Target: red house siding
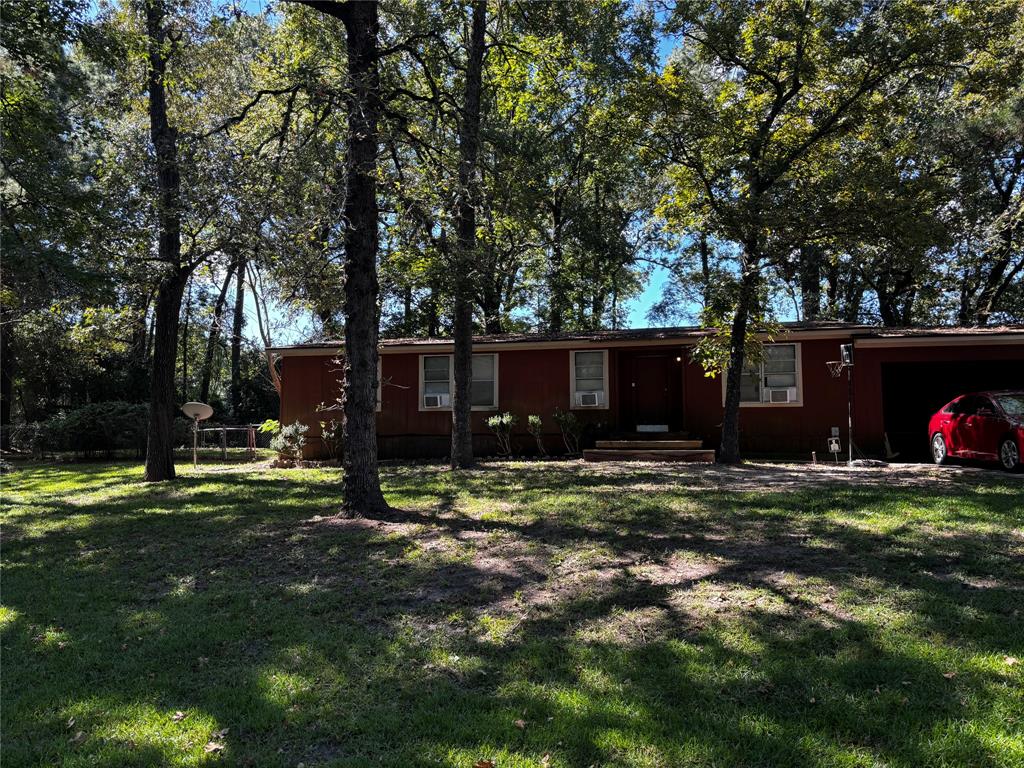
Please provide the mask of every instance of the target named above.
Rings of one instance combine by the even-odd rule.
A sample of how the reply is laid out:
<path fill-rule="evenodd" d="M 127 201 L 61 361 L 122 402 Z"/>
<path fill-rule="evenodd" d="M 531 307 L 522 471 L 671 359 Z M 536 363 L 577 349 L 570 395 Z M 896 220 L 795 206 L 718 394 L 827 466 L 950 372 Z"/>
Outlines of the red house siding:
<path fill-rule="evenodd" d="M 850 339 L 825 339 L 800 342 L 801 403 L 792 405 L 743 405 L 740 414 L 741 446 L 745 452 L 770 455 L 800 454 L 809 457 L 810 451 L 824 452 L 831 426 L 840 426 L 845 440 L 847 416 L 847 381 L 834 379 L 828 373 L 826 361 L 839 359 L 839 346 Z M 718 448 L 723 414 L 723 377 L 707 378 L 701 366 L 691 363 L 685 366 L 685 400 L 686 430 L 695 436 L 703 437 L 707 446 Z"/>
<path fill-rule="evenodd" d="M 947 371 L 959 371 L 956 385 L 978 390 L 998 378 L 1002 387 L 1024 385 L 1024 341 L 1016 336 L 1008 342 L 959 340 L 944 346 L 933 341 L 904 340 L 900 346 L 880 347 L 881 341 L 830 333 L 826 338 L 795 335 L 778 341 L 799 344 L 800 403 L 789 405 L 743 405 L 740 419 L 741 445 L 748 454 L 809 457 L 811 450 L 824 456 L 831 427 L 838 427 L 846 448 L 847 386 L 846 376 L 831 378 L 825 362 L 838 359 L 840 344 L 855 342 L 855 440 L 861 451 L 877 455 L 883 453 L 887 422 L 885 407 L 887 391 L 892 401 L 893 364 L 904 365 L 911 376 L 914 366 L 946 366 Z M 634 355 L 663 355 L 670 365 L 666 390 L 681 401 L 673 426 L 718 448 L 723 410 L 722 377 L 709 378 L 690 358 L 693 338 L 674 341 L 638 343 L 584 341 L 552 345 L 491 343 L 478 345 L 478 352 L 497 352 L 498 409 L 472 412 L 475 447 L 482 456 L 494 452 L 495 445 L 485 420 L 495 412 L 510 411 L 520 417 L 513 441 L 518 451 L 533 452 L 534 440 L 526 431 L 527 415 L 536 414 L 544 419 L 547 449 L 554 454 L 563 449 L 560 434 L 552 416 L 555 409 L 570 410 L 570 350 L 608 350 L 607 409 L 574 409 L 578 419 L 590 425 L 590 438 L 633 431 L 627 399 L 635 369 L 630 367 Z M 437 345 L 403 345 L 402 349 L 383 349 L 381 360 L 381 407 L 377 420 L 382 458 L 447 455 L 452 416 L 448 410 L 421 411 L 419 397 L 420 355 L 448 353 L 447 348 Z M 308 424 L 309 456 L 323 455 L 318 421 L 339 415 L 317 412 L 319 403 L 331 403 L 340 395 L 339 373 L 335 350 L 305 349 L 282 357 L 281 420 L 286 423 L 298 420 Z M 980 372 L 974 381 L 968 375 L 975 370 Z M 890 402 L 889 423 L 894 419 Z"/>

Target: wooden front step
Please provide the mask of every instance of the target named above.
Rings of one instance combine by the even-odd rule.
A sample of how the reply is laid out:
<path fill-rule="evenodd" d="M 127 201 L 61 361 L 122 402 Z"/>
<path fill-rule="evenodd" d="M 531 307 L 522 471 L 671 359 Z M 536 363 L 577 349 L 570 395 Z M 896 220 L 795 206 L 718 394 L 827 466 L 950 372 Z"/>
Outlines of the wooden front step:
<path fill-rule="evenodd" d="M 596 449 L 680 449 L 689 450 L 702 448 L 702 440 L 664 440 L 649 439 L 645 440 L 596 440 Z"/>
<path fill-rule="evenodd" d="M 643 461 L 666 462 L 690 462 L 713 463 L 715 459 L 715 452 L 711 449 L 609 449 L 597 448 L 585 450 L 583 454 L 584 460 L 590 462 L 613 461 Z"/>

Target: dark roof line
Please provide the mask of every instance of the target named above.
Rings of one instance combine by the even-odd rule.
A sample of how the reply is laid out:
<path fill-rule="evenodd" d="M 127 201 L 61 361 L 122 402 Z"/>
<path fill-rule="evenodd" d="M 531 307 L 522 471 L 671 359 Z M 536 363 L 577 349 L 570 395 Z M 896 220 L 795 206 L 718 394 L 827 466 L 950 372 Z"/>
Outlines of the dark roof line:
<path fill-rule="evenodd" d="M 472 340 L 478 344 L 491 343 L 578 342 L 665 340 L 703 336 L 710 332 L 702 326 L 679 326 L 675 327 L 606 330 L 554 333 L 516 333 L 475 335 Z M 802 321 L 780 323 L 785 332 L 816 331 L 848 331 L 854 338 L 887 338 L 940 336 L 986 336 L 1024 332 L 1024 325 L 1008 325 L 985 327 L 962 327 L 940 326 L 909 328 L 888 327 L 833 321 Z M 380 339 L 381 346 L 432 345 L 451 344 L 452 338 L 430 337 Z M 272 347 L 273 350 L 338 348 L 344 346 L 344 341 L 325 341 Z"/>

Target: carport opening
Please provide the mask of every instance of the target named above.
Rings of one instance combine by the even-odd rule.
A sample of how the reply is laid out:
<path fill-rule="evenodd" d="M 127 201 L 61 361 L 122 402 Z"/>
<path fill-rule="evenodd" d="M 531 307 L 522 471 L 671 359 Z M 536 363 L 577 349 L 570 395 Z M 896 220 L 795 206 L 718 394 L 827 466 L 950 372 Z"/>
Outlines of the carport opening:
<path fill-rule="evenodd" d="M 959 395 L 971 392 L 1005 389 L 1018 389 L 1024 386 L 1024 361 L 958 361 L 906 363 L 883 363 L 881 367 L 883 402 L 883 419 L 892 450 L 898 453 L 897 461 L 929 461 L 929 436 L 927 432 L 929 419 L 938 409 Z"/>

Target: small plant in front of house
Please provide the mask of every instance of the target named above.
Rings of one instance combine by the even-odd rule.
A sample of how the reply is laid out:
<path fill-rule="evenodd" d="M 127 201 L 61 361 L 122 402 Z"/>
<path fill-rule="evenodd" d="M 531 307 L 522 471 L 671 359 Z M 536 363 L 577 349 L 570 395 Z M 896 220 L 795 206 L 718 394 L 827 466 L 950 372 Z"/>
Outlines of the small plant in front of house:
<path fill-rule="evenodd" d="M 331 420 L 319 422 L 321 430 L 321 437 L 330 458 L 336 460 L 341 457 L 343 431 L 341 422 L 332 418 Z"/>
<path fill-rule="evenodd" d="M 538 454 L 542 457 L 548 456 L 543 440 L 543 425 L 542 418 L 538 415 L 532 414 L 528 416 L 527 430 L 534 438 L 536 442 L 538 450 Z"/>
<path fill-rule="evenodd" d="M 574 413 L 556 408 L 553 417 L 556 423 L 560 428 L 567 451 L 571 456 L 580 453 L 580 441 L 583 431 L 583 425 Z"/>
<path fill-rule="evenodd" d="M 498 445 L 498 450 L 500 455 L 509 456 L 511 453 L 511 436 L 512 428 L 517 424 L 518 420 L 516 416 L 510 412 L 506 412 L 489 417 L 486 422 L 487 425 L 495 434 Z"/>
<path fill-rule="evenodd" d="M 308 426 L 297 421 L 291 424 L 280 427 L 270 443 L 270 448 L 278 453 L 281 458 L 290 462 L 301 462 L 303 448 L 305 444 L 305 434 L 308 430 Z"/>

